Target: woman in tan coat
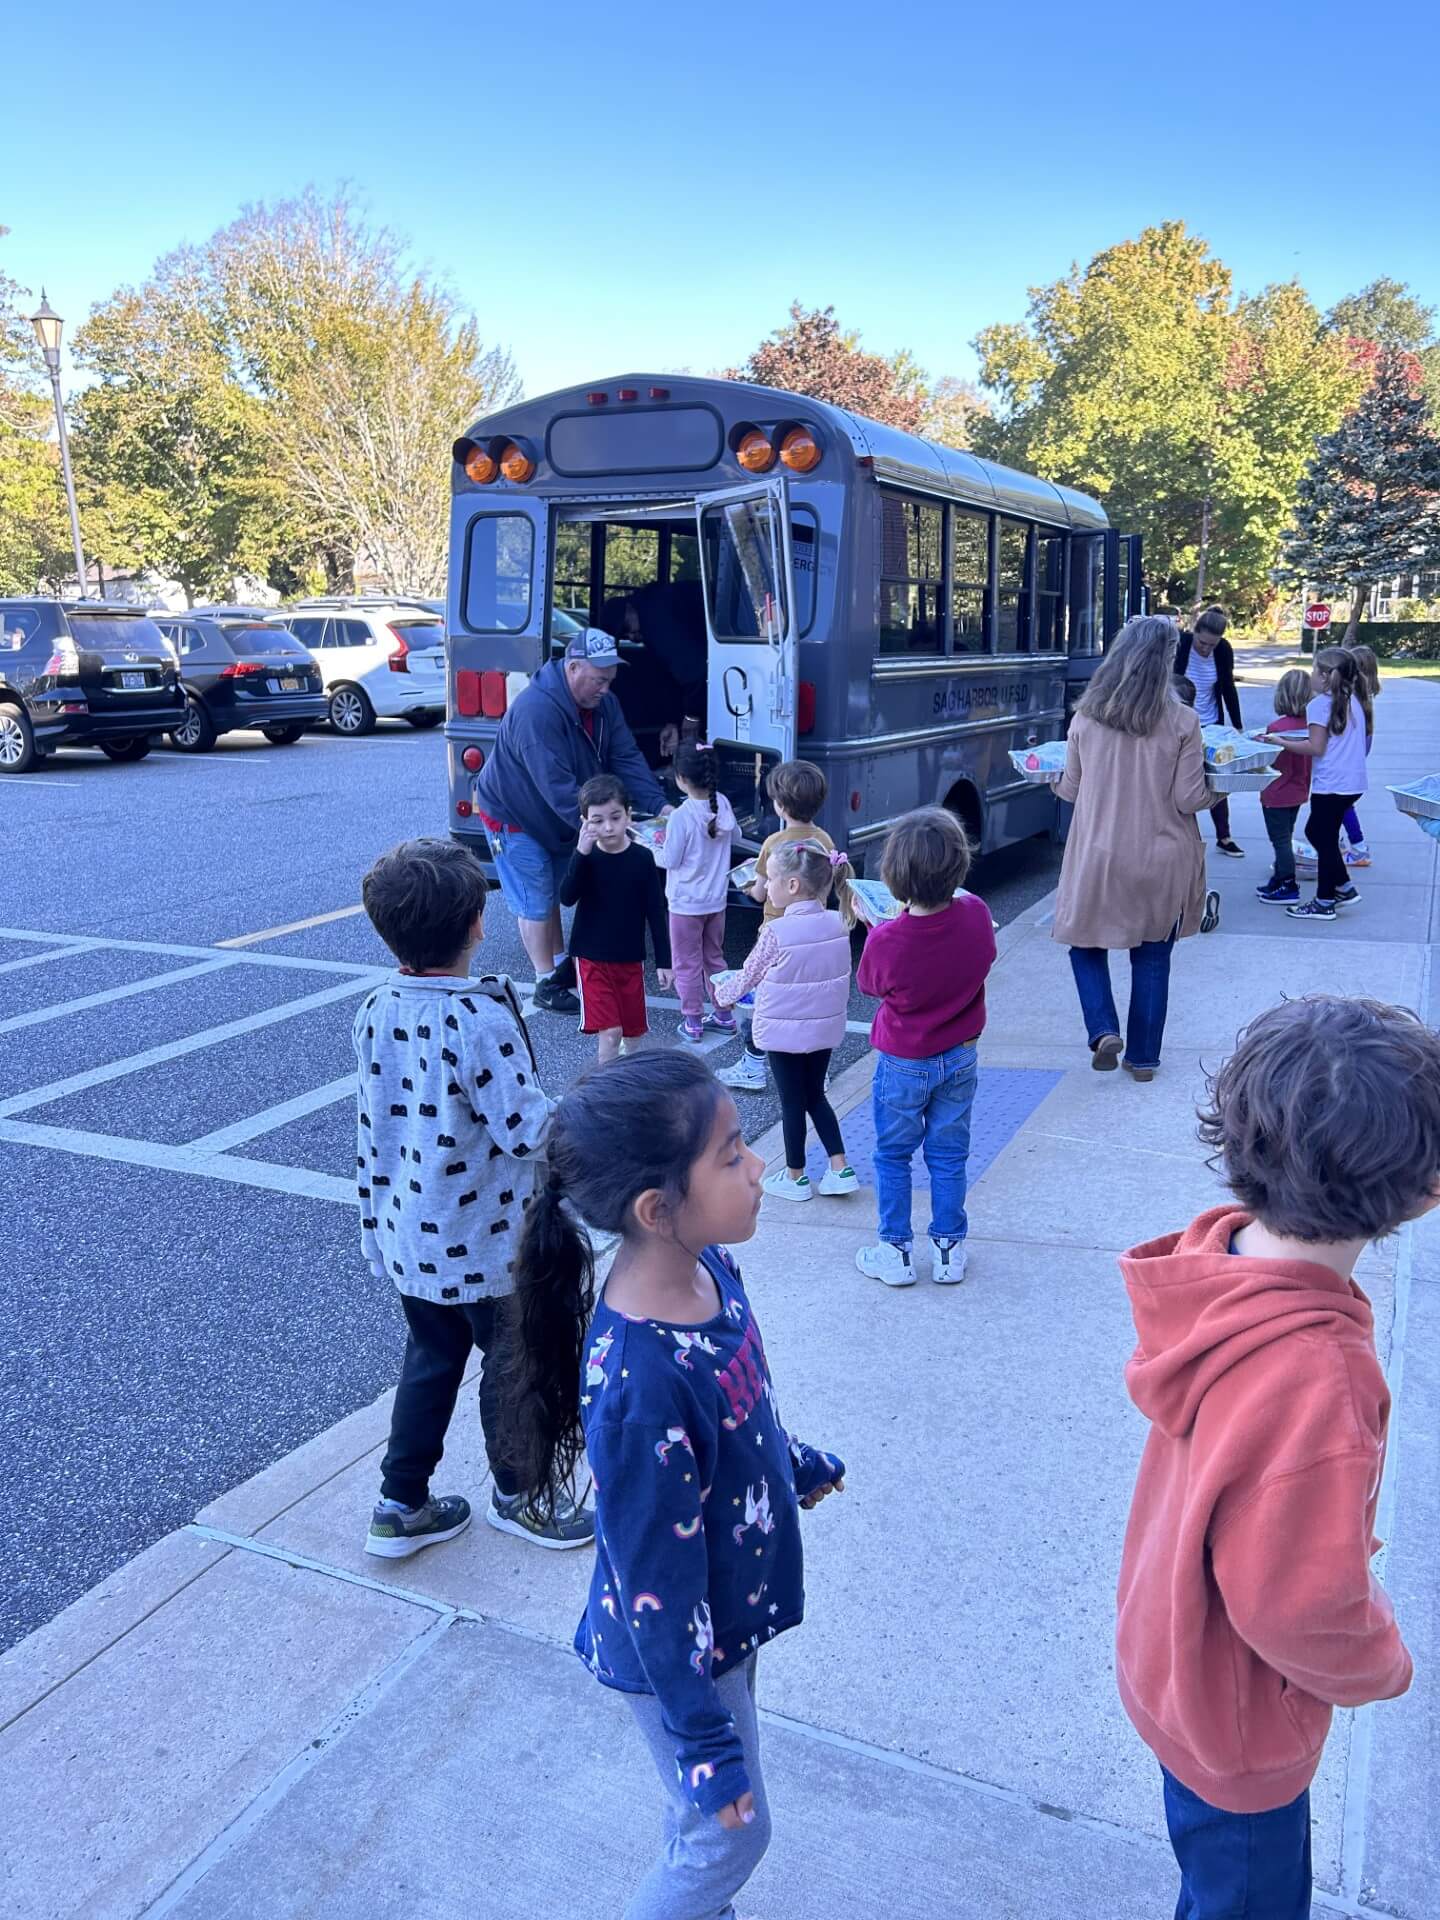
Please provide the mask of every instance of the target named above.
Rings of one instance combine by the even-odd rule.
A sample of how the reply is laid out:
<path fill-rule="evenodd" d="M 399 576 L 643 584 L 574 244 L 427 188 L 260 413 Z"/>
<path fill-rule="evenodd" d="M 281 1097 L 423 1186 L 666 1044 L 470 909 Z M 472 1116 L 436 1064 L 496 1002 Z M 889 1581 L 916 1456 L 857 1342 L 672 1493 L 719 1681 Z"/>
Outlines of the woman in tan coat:
<path fill-rule="evenodd" d="M 1205 909 L 1204 850 L 1196 818 L 1215 798 L 1206 785 L 1200 721 L 1171 691 L 1176 628 L 1166 618 L 1142 617 L 1130 620 L 1110 646 L 1087 688 L 1069 732 L 1066 768 L 1057 792 L 1076 807 L 1064 854 L 1053 935 L 1068 946 L 1095 1069 L 1114 1070 L 1123 1048 L 1109 974 L 1108 950 L 1126 949 L 1131 961 L 1131 989 L 1123 1063 L 1137 1080 L 1151 1081 L 1159 1064 L 1174 940 L 1198 932 Z"/>

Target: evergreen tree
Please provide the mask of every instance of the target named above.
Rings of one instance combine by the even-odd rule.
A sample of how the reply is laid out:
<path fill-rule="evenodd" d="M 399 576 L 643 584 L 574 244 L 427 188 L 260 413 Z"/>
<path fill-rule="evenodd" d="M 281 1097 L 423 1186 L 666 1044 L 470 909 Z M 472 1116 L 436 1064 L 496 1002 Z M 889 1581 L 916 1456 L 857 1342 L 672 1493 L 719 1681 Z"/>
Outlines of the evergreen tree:
<path fill-rule="evenodd" d="M 1345 641 L 1353 641 L 1363 605 L 1374 580 L 1440 563 L 1440 438 L 1433 429 L 1414 356 L 1392 345 L 1379 351 L 1372 385 L 1335 432 L 1321 439 L 1299 488 L 1294 520 L 1282 543 L 1282 564 L 1275 578 L 1294 584 L 1309 582 L 1332 591 L 1348 586 L 1352 600 Z"/>

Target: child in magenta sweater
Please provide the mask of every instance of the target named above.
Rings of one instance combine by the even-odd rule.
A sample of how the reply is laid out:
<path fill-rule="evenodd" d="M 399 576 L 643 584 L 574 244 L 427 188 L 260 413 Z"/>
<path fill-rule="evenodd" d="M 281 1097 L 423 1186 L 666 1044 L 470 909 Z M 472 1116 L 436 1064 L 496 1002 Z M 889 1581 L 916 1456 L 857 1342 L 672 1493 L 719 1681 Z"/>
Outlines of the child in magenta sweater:
<path fill-rule="evenodd" d="M 953 896 L 968 874 L 972 847 L 957 818 L 942 807 L 926 807 L 906 816 L 893 830 L 882 857 L 881 877 L 905 911 L 869 933 L 856 978 L 861 991 L 882 1001 L 872 1024 L 871 1041 L 877 1057 L 873 1088 L 879 1241 L 856 1254 L 858 1270 L 893 1287 L 912 1286 L 911 1161 L 919 1148 L 930 1173 L 932 1276 L 940 1284 L 958 1283 L 965 1277 L 967 1220 L 964 1206 L 972 1104 L 977 1080 L 977 1044 L 985 1019 L 984 982 L 997 953 L 989 909 L 974 895 Z"/>
<path fill-rule="evenodd" d="M 1276 763 L 1278 777 L 1261 791 L 1262 811 L 1274 854 L 1272 878 L 1256 890 L 1259 899 L 1268 903 L 1291 903 L 1299 900 L 1293 839 L 1298 815 L 1310 792 L 1311 762 L 1305 756 L 1285 750 Z M 1291 732 L 1307 735 L 1306 708 L 1311 695 L 1311 676 L 1305 669 L 1292 669 L 1283 675 L 1276 688 L 1274 698 L 1275 719 L 1267 728 L 1271 736 Z"/>

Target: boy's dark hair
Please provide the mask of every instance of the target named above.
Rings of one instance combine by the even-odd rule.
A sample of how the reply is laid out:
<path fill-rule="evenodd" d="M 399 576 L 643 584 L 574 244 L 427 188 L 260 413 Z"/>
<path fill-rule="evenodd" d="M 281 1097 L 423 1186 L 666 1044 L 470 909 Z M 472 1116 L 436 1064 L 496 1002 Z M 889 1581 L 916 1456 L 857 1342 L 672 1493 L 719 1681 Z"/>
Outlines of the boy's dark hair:
<path fill-rule="evenodd" d="M 658 1189 L 672 1213 L 687 1197 L 691 1171 L 706 1145 L 724 1090 L 701 1059 L 677 1049 L 627 1056 L 587 1072 L 562 1098 L 554 1114 L 546 1148 L 549 1177 L 525 1215 L 516 1263 L 516 1290 L 509 1307 L 513 1343 L 509 1382 L 514 1464 L 545 1509 L 567 1488 L 583 1450 L 579 1396 L 584 1342 L 594 1303 L 594 1250 L 587 1227 L 609 1234 L 624 1233 L 634 1201 L 646 1190 Z"/>
<path fill-rule="evenodd" d="M 458 958 L 466 944 L 475 916 L 482 911 L 488 890 L 483 871 L 475 855 L 451 840 L 426 837 L 405 841 L 383 854 L 365 875 L 362 885 L 363 904 L 376 931 L 402 967 L 418 972 L 446 967 Z"/>
<path fill-rule="evenodd" d="M 918 809 L 903 817 L 895 826 L 886 843 L 881 862 L 881 878 L 895 898 L 903 903 L 934 908 L 947 904 L 968 875 L 973 855 L 970 839 L 957 817 L 946 809 L 935 806 Z"/>
<path fill-rule="evenodd" d="M 1210 1103 L 1199 1114 L 1199 1139 L 1215 1151 L 1211 1161 L 1244 1207 L 1272 1232 L 1302 1241 L 1329 1242 L 1384 1237 L 1416 1214 L 1440 1177 L 1440 1039 L 1411 1011 L 1370 999 L 1315 994 L 1273 1006 L 1242 1031 L 1236 1051 L 1209 1081 Z"/>
<path fill-rule="evenodd" d="M 631 805 L 627 791 L 622 781 L 614 774 L 599 774 L 586 781 L 579 790 L 578 803 L 582 821 L 591 806 L 603 806 L 617 802 L 628 811 Z"/>
<path fill-rule="evenodd" d="M 818 765 L 804 760 L 792 760 L 779 763 L 768 774 L 766 786 L 770 800 L 798 824 L 812 824 L 828 793 L 828 780 Z"/>
<path fill-rule="evenodd" d="M 1219 638 L 1224 636 L 1227 630 L 1228 619 L 1224 609 L 1217 605 L 1211 605 L 1200 614 L 1195 623 L 1195 631 L 1210 633 Z"/>

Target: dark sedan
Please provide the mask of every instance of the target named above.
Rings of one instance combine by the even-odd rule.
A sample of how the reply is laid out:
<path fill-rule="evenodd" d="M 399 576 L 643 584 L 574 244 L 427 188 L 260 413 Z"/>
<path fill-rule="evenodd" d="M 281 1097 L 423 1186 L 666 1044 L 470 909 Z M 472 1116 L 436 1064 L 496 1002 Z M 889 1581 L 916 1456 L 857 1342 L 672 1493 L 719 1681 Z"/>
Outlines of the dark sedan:
<path fill-rule="evenodd" d="M 310 725 L 326 718 L 327 702 L 316 661 L 282 622 L 253 609 L 217 607 L 197 609 L 183 616 L 157 618 L 157 624 L 178 653 L 187 711 L 168 737 L 178 750 L 195 753 L 208 751 L 222 733 L 240 729 L 259 729 L 273 744 L 293 745 Z"/>

